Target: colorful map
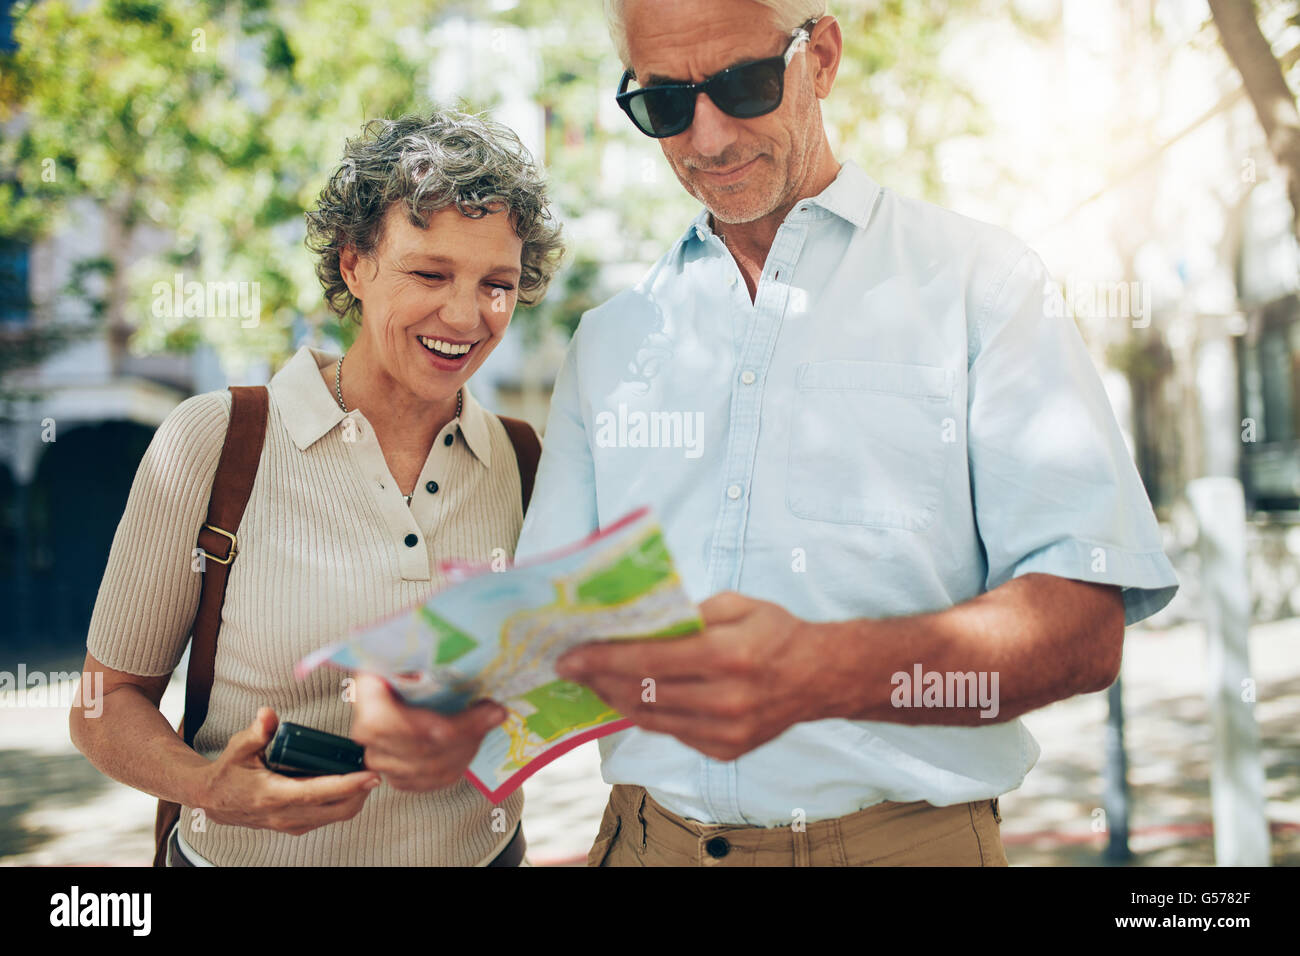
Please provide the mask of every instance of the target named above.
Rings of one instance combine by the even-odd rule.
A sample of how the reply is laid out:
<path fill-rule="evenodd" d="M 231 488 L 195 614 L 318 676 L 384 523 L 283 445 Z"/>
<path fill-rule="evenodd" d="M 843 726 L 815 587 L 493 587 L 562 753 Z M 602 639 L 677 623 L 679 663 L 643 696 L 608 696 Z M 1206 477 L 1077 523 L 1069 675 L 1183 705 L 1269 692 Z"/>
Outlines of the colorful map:
<path fill-rule="evenodd" d="M 626 728 L 630 724 L 585 687 L 557 678 L 554 662 L 572 647 L 591 641 L 672 638 L 694 633 L 702 626 L 698 611 L 684 592 L 656 519 L 644 508 L 570 548 L 506 569 L 452 562 L 442 565 L 451 583 L 416 608 L 356 632 L 349 641 L 323 649 L 299 662 L 299 676 L 323 664 L 381 674 L 411 703 L 451 714 L 487 697 L 499 702 L 510 712 L 507 721 L 487 735 L 466 776 L 493 802 L 501 802 L 535 771 L 579 743 Z"/>

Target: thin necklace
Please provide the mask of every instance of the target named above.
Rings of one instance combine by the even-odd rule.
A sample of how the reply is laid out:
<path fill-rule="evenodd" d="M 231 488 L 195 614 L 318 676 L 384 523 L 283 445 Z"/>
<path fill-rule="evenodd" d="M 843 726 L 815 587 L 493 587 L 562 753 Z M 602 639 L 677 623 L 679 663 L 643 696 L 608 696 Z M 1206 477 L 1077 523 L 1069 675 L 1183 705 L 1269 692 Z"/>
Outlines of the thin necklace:
<path fill-rule="evenodd" d="M 341 370 L 344 356 L 340 356 L 336 366 L 336 399 L 341 409 L 346 413 L 349 411 L 343 399 L 341 389 Z M 457 396 L 457 403 L 455 415 L 453 420 L 458 420 L 461 416 L 463 408 L 463 391 L 458 389 Z M 409 507 L 414 495 L 414 491 L 412 494 L 403 496 Z"/>

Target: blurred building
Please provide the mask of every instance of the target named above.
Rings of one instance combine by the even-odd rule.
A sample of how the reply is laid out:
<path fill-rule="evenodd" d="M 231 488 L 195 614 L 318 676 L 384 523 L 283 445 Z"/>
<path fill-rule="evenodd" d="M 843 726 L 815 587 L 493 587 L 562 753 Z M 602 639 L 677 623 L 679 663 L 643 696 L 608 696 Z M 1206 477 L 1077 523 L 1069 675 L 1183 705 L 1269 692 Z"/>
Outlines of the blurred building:
<path fill-rule="evenodd" d="M 0 384 L 5 411 L 0 420 L 0 603 L 6 609 L 3 646 L 36 646 L 55 636 L 84 635 L 116 526 L 139 461 L 158 424 L 176 404 L 195 392 L 225 386 L 225 378 L 211 350 L 201 349 L 189 355 L 122 356 L 115 361 L 106 335 L 94 332 L 91 300 L 97 290 L 88 287 L 86 297 L 66 294 L 78 264 L 103 257 L 105 238 L 102 218 L 92 202 L 74 203 L 68 226 L 31 245 L 10 242 L 4 250 L 6 286 L 0 294 L 0 342 L 9 353 L 49 351 L 31 366 L 12 368 Z M 166 237 L 140 233 L 140 251 Z M 46 342 L 51 333 L 57 333 L 56 346 Z"/>
<path fill-rule="evenodd" d="M 1300 256 L 1280 175 L 1256 186 L 1246 204 L 1235 260 L 1238 300 L 1245 321 L 1238 326 L 1237 347 L 1239 394 L 1244 429 L 1254 428 L 1253 440 L 1243 441 L 1242 475 L 1250 503 L 1258 510 L 1293 516 L 1300 511 L 1300 268 Z"/>

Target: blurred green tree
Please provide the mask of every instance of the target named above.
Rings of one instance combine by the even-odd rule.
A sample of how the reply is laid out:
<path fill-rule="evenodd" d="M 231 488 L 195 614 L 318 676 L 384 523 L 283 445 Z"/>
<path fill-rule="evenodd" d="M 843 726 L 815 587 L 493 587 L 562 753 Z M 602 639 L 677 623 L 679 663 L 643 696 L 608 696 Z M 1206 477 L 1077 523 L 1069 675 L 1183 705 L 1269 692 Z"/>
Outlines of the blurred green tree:
<path fill-rule="evenodd" d="M 1283 64 L 1273 52 L 1272 46 L 1262 30 L 1254 0 L 1208 0 L 1213 20 L 1219 32 L 1224 50 L 1240 76 L 1267 140 L 1268 146 L 1282 173 L 1292 208 L 1292 231 L 1300 238 L 1300 114 L 1295 95 L 1288 84 Z M 1300 26 L 1300 10 L 1288 17 L 1287 26 Z"/>
<path fill-rule="evenodd" d="M 349 0 L 308 0 L 274 7 L 264 0 L 228 3 L 205 0 L 109 0 L 93 4 L 48 0 L 16 6 L 15 49 L 0 61 L 0 120 L 13 120 L 18 132 L 0 145 L 9 175 L 0 185 L 0 235 L 37 238 L 65 222 L 69 199 L 92 198 L 105 216 L 106 291 L 99 307 L 115 360 L 132 344 L 145 351 L 188 348 L 201 338 L 233 360 L 287 354 L 291 323 L 297 314 L 323 315 L 320 292 L 302 243 L 302 213 L 338 160 L 344 138 L 356 134 L 365 119 L 415 107 L 421 70 L 420 39 L 437 4 L 395 0 L 380 6 Z M 155 316 L 155 284 L 172 282 L 177 272 L 187 280 L 258 282 L 261 318 L 254 327 L 237 316 Z M 133 242 L 146 225 L 166 231 L 172 237 L 166 254 L 147 258 L 128 271 Z"/>
<path fill-rule="evenodd" d="M 509 7 L 420 0 L 300 0 L 272 5 L 266 0 L 43 0 L 14 6 L 16 50 L 0 55 L 0 119 L 11 131 L 0 146 L 0 236 L 37 238 L 59 227 L 73 198 L 91 198 L 104 214 L 103 294 L 93 307 L 101 315 L 114 353 L 188 349 L 202 339 L 230 362 L 288 356 L 295 322 L 303 318 L 347 344 L 355 333 L 326 313 L 303 239 L 303 214 L 336 164 L 345 138 L 357 134 L 364 121 L 426 106 L 432 35 L 441 17 L 452 14 L 526 30 L 543 66 L 536 98 L 546 116 L 544 157 L 570 244 L 569 260 L 545 303 L 516 317 L 527 329 L 556 324 L 571 332 L 580 314 L 623 281 L 627 272 L 604 267 L 652 261 L 682 230 L 698 206 L 676 182 L 655 141 L 636 133 L 611 101 L 621 69 L 594 0 L 528 0 Z M 977 104 L 939 67 L 945 35 L 975 17 L 1009 14 L 991 0 L 952 0 L 923 4 L 891 0 L 842 0 L 831 4 L 845 31 L 845 58 L 825 115 L 840 157 L 851 157 L 893 187 L 941 202 L 945 191 L 936 148 L 946 138 L 979 132 Z M 261 321 L 253 328 L 236 316 L 169 316 L 154 288 L 179 274 L 186 280 L 258 283 Z M 149 226 L 167 235 L 166 252 L 134 262 L 133 246 Z M 904 118 L 905 142 L 882 136 L 882 124 Z M 470 96 L 461 107 L 484 110 L 497 104 Z"/>

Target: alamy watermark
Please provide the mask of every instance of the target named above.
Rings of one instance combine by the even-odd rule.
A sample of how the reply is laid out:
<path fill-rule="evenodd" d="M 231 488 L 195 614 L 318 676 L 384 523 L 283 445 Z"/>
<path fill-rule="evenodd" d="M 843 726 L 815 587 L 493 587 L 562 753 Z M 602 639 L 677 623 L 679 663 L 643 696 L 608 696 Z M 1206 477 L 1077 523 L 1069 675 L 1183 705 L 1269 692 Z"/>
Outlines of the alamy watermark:
<path fill-rule="evenodd" d="M 950 672 L 924 671 L 921 663 L 915 663 L 911 674 L 901 671 L 893 674 L 890 680 L 895 689 L 891 692 L 891 704 L 895 707 L 973 708 L 980 707 L 980 718 L 993 719 L 999 712 L 998 694 L 999 673 L 986 671 Z"/>
<path fill-rule="evenodd" d="M 25 663 L 19 663 L 16 673 L 0 669 L 0 708 L 51 708 L 68 709 L 79 704 L 85 711 L 85 716 L 95 718 L 101 716 L 103 711 L 103 671 L 90 672 L 90 681 L 83 680 L 81 672 L 58 672 L 28 671 Z"/>
<path fill-rule="evenodd" d="M 620 402 L 616 411 L 604 410 L 595 415 L 596 445 L 603 448 L 682 448 L 687 459 L 699 458 L 702 453 L 703 413 L 684 411 L 629 411 L 626 404 Z"/>
<path fill-rule="evenodd" d="M 49 920 L 51 926 L 68 928 L 83 927 L 114 927 L 129 928 L 134 936 L 148 936 L 151 931 L 151 892 L 82 892 L 79 886 L 74 884 L 67 893 L 54 893 L 50 899 L 51 910 Z"/>
<path fill-rule="evenodd" d="M 260 323 L 260 283 L 256 281 L 185 281 L 183 274 L 176 273 L 172 282 L 160 281 L 153 284 L 151 291 L 153 295 L 152 314 L 157 318 L 240 318 L 242 328 L 254 328 Z"/>
<path fill-rule="evenodd" d="M 1051 317 L 1129 319 L 1133 328 L 1148 328 L 1151 320 L 1151 288 L 1149 283 L 1136 281 L 1100 281 L 1081 279 L 1071 279 L 1064 286 L 1051 280 L 1044 286 L 1045 314 Z"/>

